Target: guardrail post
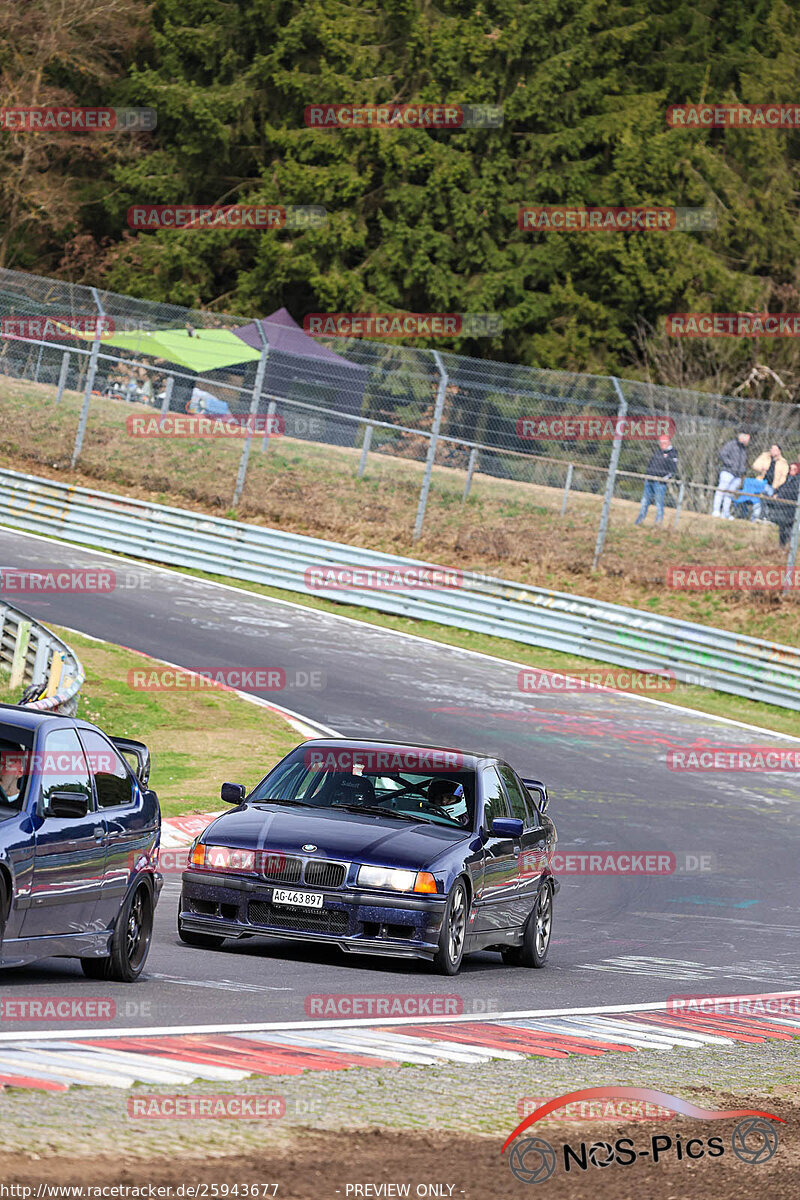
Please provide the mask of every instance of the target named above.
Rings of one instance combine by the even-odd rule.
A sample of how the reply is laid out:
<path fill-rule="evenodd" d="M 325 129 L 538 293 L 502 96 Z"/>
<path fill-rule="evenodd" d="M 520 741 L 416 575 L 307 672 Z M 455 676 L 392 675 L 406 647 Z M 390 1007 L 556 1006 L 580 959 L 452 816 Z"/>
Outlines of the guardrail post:
<path fill-rule="evenodd" d="M 237 507 L 243 490 L 249 457 L 253 430 L 260 401 L 268 354 L 268 346 L 262 327 L 258 324 L 263 343 L 251 400 L 247 430 L 241 456 L 232 503 L 233 509 Z M 268 426 L 264 436 L 270 432 Z"/>
<path fill-rule="evenodd" d="M 82 447 L 88 419 L 90 401 L 96 373 L 103 325 L 104 312 L 96 288 L 92 287 L 91 290 L 99 313 L 90 357 L 83 402 L 70 466 L 74 469 Z"/>
<path fill-rule="evenodd" d="M 574 466 L 573 462 L 569 462 L 566 477 L 564 488 L 560 515 L 564 517 L 567 507 L 568 499 L 570 492 L 571 485 L 573 474 Z"/>
<path fill-rule="evenodd" d="M 160 418 L 162 418 L 170 412 L 172 394 L 175 380 L 173 375 L 169 374 L 167 378 L 165 386 L 165 390 L 160 412 Z"/>
<path fill-rule="evenodd" d="M 466 502 L 470 492 L 473 477 L 477 462 L 478 451 L 476 447 L 473 447 L 470 452 L 464 490 L 462 498 L 462 504 Z"/>
<path fill-rule="evenodd" d="M 267 413 L 266 424 L 264 435 L 262 439 L 261 448 L 262 453 L 266 452 L 269 446 L 270 440 L 270 431 L 272 427 L 272 423 L 275 417 L 277 406 L 277 401 L 273 397 L 269 402 Z"/>
<path fill-rule="evenodd" d="M 681 513 L 685 494 L 685 484 L 682 479 L 679 483 L 678 497 L 676 505 L 676 510 L 673 528 L 677 528 Z"/>
<path fill-rule="evenodd" d="M 31 631 L 31 622 L 27 620 L 21 620 L 18 626 L 12 661 L 9 685 L 11 689 L 15 689 L 21 685 L 24 680 L 27 653 Z"/>
<path fill-rule="evenodd" d="M 70 356 L 67 350 L 62 357 L 60 373 L 57 388 L 56 404 L 61 402 L 65 388 L 68 373 Z"/>
<path fill-rule="evenodd" d="M 611 377 L 619 399 L 619 406 L 615 433 L 610 460 L 600 523 L 594 555 L 592 570 L 596 569 L 603 549 L 608 527 L 611 501 L 613 496 L 623 437 L 623 420 L 627 413 L 627 403 L 619 382 L 616 377 Z"/>
<path fill-rule="evenodd" d="M 365 429 L 359 465 L 357 471 L 357 478 L 362 478 L 364 474 L 366 466 L 367 458 L 371 444 L 373 429 L 373 425 L 368 422 Z"/>
<path fill-rule="evenodd" d="M 790 545 L 783 588 L 784 593 L 792 590 L 793 584 L 793 577 L 800 539 L 800 495 L 796 503 L 793 523 L 790 540 Z"/>
<path fill-rule="evenodd" d="M 412 540 L 417 541 L 421 535 L 426 508 L 434 461 L 437 449 L 439 432 L 442 418 L 448 378 L 440 353 L 435 350 L 431 352 L 439 370 L 440 378 L 429 443 Z"/>

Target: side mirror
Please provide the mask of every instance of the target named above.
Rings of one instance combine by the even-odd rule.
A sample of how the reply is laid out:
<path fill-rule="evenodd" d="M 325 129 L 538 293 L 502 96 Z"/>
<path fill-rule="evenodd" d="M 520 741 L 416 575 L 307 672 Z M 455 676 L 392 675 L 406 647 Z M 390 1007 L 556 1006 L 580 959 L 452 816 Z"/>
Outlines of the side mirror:
<path fill-rule="evenodd" d="M 490 832 L 495 837 L 516 839 L 521 837 L 523 833 L 523 824 L 522 820 L 512 817 L 499 817 L 492 820 Z"/>
<path fill-rule="evenodd" d="M 88 814 L 89 804 L 88 796 L 83 793 L 64 790 L 57 790 L 50 793 L 44 807 L 44 817 L 50 817 L 72 819 L 82 818 Z"/>
<path fill-rule="evenodd" d="M 537 801 L 538 807 L 541 813 L 545 812 L 549 803 L 549 799 L 546 787 L 544 783 L 538 780 L 528 779 L 523 779 L 523 783 L 530 793 L 538 793 L 538 797 L 534 796 Z"/>
<path fill-rule="evenodd" d="M 221 786 L 220 796 L 223 801 L 230 804 L 238 805 L 244 800 L 246 793 L 246 788 L 242 785 L 229 782 L 225 782 Z"/>

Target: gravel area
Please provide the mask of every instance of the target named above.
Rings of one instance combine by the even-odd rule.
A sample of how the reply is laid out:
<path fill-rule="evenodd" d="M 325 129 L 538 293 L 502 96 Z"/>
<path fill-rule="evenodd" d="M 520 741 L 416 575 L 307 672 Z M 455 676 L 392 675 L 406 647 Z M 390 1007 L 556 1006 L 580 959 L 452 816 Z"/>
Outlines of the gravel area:
<path fill-rule="evenodd" d="M 800 1041 L 768 1043 L 687 1051 L 644 1051 L 558 1060 L 535 1058 L 514 1062 L 494 1060 L 484 1065 L 360 1069 L 253 1078 L 237 1084 L 199 1083 L 190 1087 L 142 1086 L 133 1089 L 77 1088 L 58 1094 L 18 1090 L 0 1092 L 0 1126 L 4 1151 L 34 1151 L 38 1157 L 61 1154 L 94 1156 L 118 1153 L 129 1158 L 194 1155 L 200 1146 L 208 1157 L 285 1143 L 298 1128 L 324 1130 L 384 1127 L 397 1130 L 453 1130 L 490 1135 L 506 1135 L 518 1124 L 517 1101 L 526 1096 L 552 1096 L 580 1088 L 608 1084 L 645 1086 L 684 1096 L 708 1108 L 731 1107 L 733 1097 L 759 1096 L 779 1113 L 781 1103 L 795 1107 L 800 1101 Z M 207 1096 L 228 1093 L 283 1096 L 286 1116 L 264 1120 L 131 1119 L 127 1114 L 128 1098 L 159 1093 Z M 565 1126 L 550 1120 L 551 1130 Z"/>

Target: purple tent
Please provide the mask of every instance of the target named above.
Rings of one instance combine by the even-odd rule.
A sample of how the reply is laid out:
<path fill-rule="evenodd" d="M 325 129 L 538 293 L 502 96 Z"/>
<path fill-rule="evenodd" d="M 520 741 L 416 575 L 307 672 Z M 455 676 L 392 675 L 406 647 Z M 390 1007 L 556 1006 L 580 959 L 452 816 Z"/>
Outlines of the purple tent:
<path fill-rule="evenodd" d="M 263 330 L 269 348 L 264 385 L 265 393 L 318 405 L 331 415 L 287 406 L 277 409 L 287 422 L 287 434 L 338 445 L 354 446 L 359 425 L 356 421 L 337 419 L 336 414 L 360 415 L 367 376 L 366 368 L 351 362 L 316 342 L 294 320 L 286 308 L 281 308 L 269 316 L 237 328 L 233 332 L 251 347 L 258 350 L 263 346 L 258 326 Z"/>

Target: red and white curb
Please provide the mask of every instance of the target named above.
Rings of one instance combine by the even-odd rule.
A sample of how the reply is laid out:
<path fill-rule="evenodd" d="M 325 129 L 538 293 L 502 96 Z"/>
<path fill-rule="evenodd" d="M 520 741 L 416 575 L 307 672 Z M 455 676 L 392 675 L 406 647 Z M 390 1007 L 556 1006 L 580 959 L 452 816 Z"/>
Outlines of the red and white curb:
<path fill-rule="evenodd" d="M 61 1091 L 75 1084 L 127 1088 L 135 1084 L 187 1085 L 199 1080 L 233 1084 L 252 1076 L 296 1075 L 308 1071 L 328 1071 L 359 1067 L 394 1067 L 402 1065 L 481 1064 L 496 1060 L 606 1055 L 611 1053 L 730 1046 L 800 1038 L 800 1018 L 795 1014 L 671 1015 L 663 1003 L 597 1010 L 569 1010 L 547 1015 L 508 1014 L 497 1020 L 450 1019 L 423 1023 L 415 1019 L 393 1022 L 301 1022 L 287 1026 L 249 1027 L 241 1031 L 126 1030 L 85 1035 L 49 1033 L 38 1038 L 24 1033 L 0 1035 L 0 1086 Z"/>

